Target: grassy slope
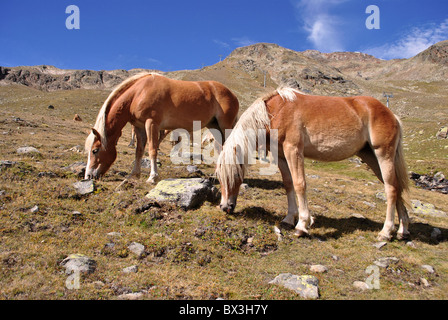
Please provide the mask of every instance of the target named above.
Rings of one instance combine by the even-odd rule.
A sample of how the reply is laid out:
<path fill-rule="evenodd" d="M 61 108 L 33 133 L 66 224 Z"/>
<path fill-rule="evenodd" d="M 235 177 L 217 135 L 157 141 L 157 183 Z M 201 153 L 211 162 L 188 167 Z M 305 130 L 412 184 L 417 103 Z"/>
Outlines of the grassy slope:
<path fill-rule="evenodd" d="M 144 297 L 151 299 L 213 299 L 219 297 L 234 299 L 298 299 L 297 294 L 267 283 L 280 273 L 310 274 L 309 265 L 322 264 L 328 267 L 328 273 L 318 274 L 321 299 L 447 299 L 448 275 L 447 251 L 448 219 L 411 215 L 414 248 L 395 240 L 379 250 L 372 246 L 384 220 L 385 203 L 374 196 L 383 187 L 365 166 L 356 169 L 356 163 L 345 161 L 329 164 L 307 161 L 308 196 L 312 212 L 316 217 L 311 238 L 295 239 L 291 231 L 283 230 L 283 241 L 278 242 L 272 228 L 281 221 L 288 207 L 279 174 L 267 177 L 257 176 L 257 167 L 252 168 L 247 181 L 250 188 L 240 195 L 236 213 L 230 217 L 217 209 L 215 204 L 207 203 L 199 209 L 185 212 L 170 206 L 150 209 L 143 213 L 135 213 L 150 188 L 145 182 L 145 177 L 119 191 L 115 190 L 125 172 L 129 173 L 134 151 L 127 146 L 130 136 L 130 128 L 126 127 L 118 146 L 119 156 L 111 171 L 98 185 L 98 192 L 86 197 L 77 197 L 71 185 L 80 178 L 61 168 L 77 161 L 86 161 L 85 154 L 69 151 L 75 145 L 83 146 L 86 135 L 108 93 L 100 91 L 63 91 L 47 93 L 19 86 L 2 86 L 0 90 L 0 160 L 18 161 L 14 167 L 0 170 L 0 190 L 6 191 L 0 197 L 0 299 L 115 299 L 120 293 L 145 291 Z M 422 173 L 441 171 L 448 175 L 447 142 L 433 138 L 441 122 L 448 122 L 446 108 L 441 101 L 447 97 L 446 89 L 422 83 L 415 83 L 417 93 L 410 92 L 410 84 L 390 83 L 391 87 L 402 88 L 404 97 L 395 99 L 398 113 L 404 116 L 406 154 L 410 170 Z M 70 290 L 65 287 L 67 276 L 58 263 L 71 253 L 83 253 L 98 261 L 97 271 L 90 275 L 82 277 L 80 290 Z M 400 259 L 398 263 L 380 271 L 381 290 L 362 292 L 352 287 L 353 281 L 367 279 L 365 270 L 376 258 L 394 256 Z M 411 198 L 434 204 L 439 209 L 448 211 L 448 196 L 411 187 Z M 172 165 L 168 156 L 161 155 L 161 177 L 189 177 L 185 168 Z M 127 250 L 127 245 L 133 241 L 145 244 L 148 255 L 140 260 Z M 42 153 L 36 156 L 20 156 L 14 150 L 25 145 L 37 147 Z M 431 240 L 430 233 L 434 227 L 441 228 L 445 241 L 436 243 Z M 136 264 L 140 267 L 137 274 L 124 274 L 121 269 Z M 423 263 L 435 267 L 436 274 L 428 274 L 421 267 Z M 213 174 L 213 167 L 200 164 L 200 169 L 208 175 Z M 419 109 L 407 109 L 403 101 L 419 104 Z M 371 84 L 370 91 L 381 92 L 383 84 Z M 38 177 L 39 172 L 53 172 L 56 177 Z M 73 122 L 74 113 L 78 113 L 85 121 Z M 162 152 L 169 154 L 170 145 L 164 141 Z M 106 234 L 113 231 L 122 233 L 122 237 L 111 237 Z M 428 279 L 431 287 L 423 287 L 421 277 Z M 35 205 L 39 206 L 39 213 L 28 212 Z M 361 213 L 366 219 L 354 218 L 352 213 Z M 438 98 L 426 98 L 434 89 Z M 104 245 L 115 242 L 113 249 Z M 72 211 L 80 211 L 81 215 L 73 215 Z M 50 103 L 54 106 L 53 110 L 46 108 Z"/>

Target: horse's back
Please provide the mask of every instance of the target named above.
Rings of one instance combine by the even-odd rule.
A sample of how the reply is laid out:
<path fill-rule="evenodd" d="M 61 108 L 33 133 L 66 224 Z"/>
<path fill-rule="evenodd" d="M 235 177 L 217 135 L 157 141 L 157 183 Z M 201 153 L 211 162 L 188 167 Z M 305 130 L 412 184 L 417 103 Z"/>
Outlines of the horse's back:
<path fill-rule="evenodd" d="M 209 123 L 214 117 L 219 118 L 233 118 L 228 121 L 232 124 L 238 112 L 238 100 L 230 90 L 221 83 L 213 81 L 188 81 L 172 79 L 159 75 L 155 75 L 140 79 L 128 93 L 132 98 L 131 109 L 131 113 L 135 123 L 141 126 L 143 122 L 150 118 L 156 121 L 159 125 L 161 129 L 173 130 L 179 128 L 183 128 L 189 130 L 193 130 L 193 121 L 201 121 L 203 126 Z"/>
<path fill-rule="evenodd" d="M 271 124 L 272 128 L 277 128 L 285 142 L 303 147 L 305 156 L 313 159 L 327 161 L 336 161 L 345 159 L 355 154 L 368 143 L 372 143 L 372 132 L 376 133 L 382 125 L 392 125 L 395 118 L 391 112 L 377 100 L 373 98 L 360 96 L 352 97 L 337 97 L 317 96 L 297 94 L 297 98 L 290 102 L 281 101 L 279 97 L 275 97 L 271 103 L 277 103 L 278 107 L 270 107 L 274 111 Z M 373 145 L 378 137 L 374 136 Z"/>

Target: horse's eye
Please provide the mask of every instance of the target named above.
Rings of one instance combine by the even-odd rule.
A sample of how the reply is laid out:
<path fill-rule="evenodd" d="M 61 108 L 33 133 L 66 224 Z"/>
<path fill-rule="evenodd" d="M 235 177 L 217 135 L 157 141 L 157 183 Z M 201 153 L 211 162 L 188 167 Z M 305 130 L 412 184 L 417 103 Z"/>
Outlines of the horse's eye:
<path fill-rule="evenodd" d="M 92 150 L 93 155 L 94 154 L 97 154 L 99 151 L 99 149 L 96 149 Z"/>

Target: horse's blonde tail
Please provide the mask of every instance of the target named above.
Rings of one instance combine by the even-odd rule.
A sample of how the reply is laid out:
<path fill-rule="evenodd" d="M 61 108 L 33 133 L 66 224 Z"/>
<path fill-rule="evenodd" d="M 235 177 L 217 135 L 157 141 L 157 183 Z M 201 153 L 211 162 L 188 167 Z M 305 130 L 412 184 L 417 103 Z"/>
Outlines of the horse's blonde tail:
<path fill-rule="evenodd" d="M 405 161 L 402 142 L 403 139 L 401 122 L 398 117 L 396 117 L 398 122 L 399 128 L 399 137 L 395 157 L 395 170 L 397 179 L 398 193 L 398 200 L 402 202 L 405 205 L 409 207 L 410 206 L 409 195 L 409 179 L 407 170 L 407 166 Z"/>

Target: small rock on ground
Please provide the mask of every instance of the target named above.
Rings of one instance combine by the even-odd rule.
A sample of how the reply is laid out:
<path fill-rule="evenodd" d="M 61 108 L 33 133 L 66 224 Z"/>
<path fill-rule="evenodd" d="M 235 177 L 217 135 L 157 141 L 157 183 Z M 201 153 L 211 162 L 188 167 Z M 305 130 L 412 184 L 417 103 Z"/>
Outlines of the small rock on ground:
<path fill-rule="evenodd" d="M 136 242 L 132 242 L 128 247 L 129 250 L 133 253 L 139 258 L 143 257 L 145 253 L 145 246 L 141 244 Z"/>
<path fill-rule="evenodd" d="M 424 278 L 420 278 L 420 283 L 425 287 L 429 287 L 431 286 L 428 280 Z"/>
<path fill-rule="evenodd" d="M 353 284 L 354 287 L 360 289 L 364 291 L 364 290 L 368 290 L 369 288 L 368 284 L 364 282 L 360 281 L 354 281 Z"/>
<path fill-rule="evenodd" d="M 107 236 L 114 237 L 121 237 L 122 235 L 121 233 L 117 232 L 111 232 L 107 233 Z"/>
<path fill-rule="evenodd" d="M 83 180 L 73 184 L 73 186 L 78 194 L 81 195 L 86 195 L 94 192 L 95 190 L 95 185 L 93 180 Z"/>
<path fill-rule="evenodd" d="M 388 244 L 387 243 L 386 241 L 380 241 L 382 242 L 377 242 L 374 244 L 372 245 L 378 249 L 380 249 Z"/>
<path fill-rule="evenodd" d="M 432 266 L 428 265 L 422 265 L 421 267 L 428 272 L 432 274 L 433 273 L 435 272 L 434 268 Z"/>
<path fill-rule="evenodd" d="M 92 273 L 96 270 L 96 265 L 97 265 L 96 261 L 83 254 L 71 254 L 60 263 L 61 266 L 65 267 L 66 271 L 66 274 L 71 274 L 75 272 Z"/>
<path fill-rule="evenodd" d="M 382 257 L 384 258 L 380 258 L 375 261 L 374 260 L 374 264 L 380 267 L 385 268 L 386 268 L 391 264 L 397 263 L 399 260 L 398 258 L 394 257 Z"/>
<path fill-rule="evenodd" d="M 17 162 L 8 160 L 1 160 L 0 163 L 0 169 L 4 168 L 8 168 L 12 167 L 17 164 Z"/>
<path fill-rule="evenodd" d="M 16 152 L 19 154 L 28 154 L 35 153 L 39 154 L 40 153 L 39 150 L 33 147 L 21 147 L 16 150 Z"/>
<path fill-rule="evenodd" d="M 431 236 L 431 239 L 437 241 L 441 239 L 442 237 L 442 233 L 440 229 L 438 228 L 433 228 L 433 229 L 430 236 Z"/>
<path fill-rule="evenodd" d="M 351 216 L 358 219 L 367 219 L 361 214 L 357 213 L 353 213 Z"/>
<path fill-rule="evenodd" d="M 310 267 L 310 271 L 318 273 L 324 273 L 328 271 L 328 268 L 325 266 L 317 264 L 318 265 L 311 265 Z"/>
<path fill-rule="evenodd" d="M 135 293 L 130 293 L 122 294 L 118 296 L 117 297 L 118 300 L 136 300 L 141 299 L 144 295 L 145 294 L 141 292 L 137 292 Z"/>
<path fill-rule="evenodd" d="M 134 266 L 127 267 L 123 269 L 123 272 L 126 273 L 137 273 L 138 271 L 138 266 L 136 265 L 132 265 Z"/>

